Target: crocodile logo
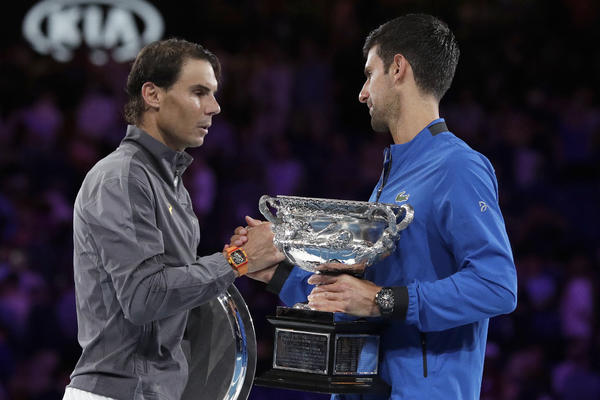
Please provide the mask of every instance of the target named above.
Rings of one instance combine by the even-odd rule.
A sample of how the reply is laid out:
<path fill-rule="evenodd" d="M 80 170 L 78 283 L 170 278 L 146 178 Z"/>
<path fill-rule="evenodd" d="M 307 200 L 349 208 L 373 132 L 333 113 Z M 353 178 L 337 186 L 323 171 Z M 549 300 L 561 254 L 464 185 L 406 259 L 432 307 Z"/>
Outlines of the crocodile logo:
<path fill-rule="evenodd" d="M 404 202 L 408 200 L 410 196 L 411 195 L 405 192 L 407 191 L 403 191 L 399 193 L 398 193 L 395 199 L 395 202 L 400 203 Z"/>

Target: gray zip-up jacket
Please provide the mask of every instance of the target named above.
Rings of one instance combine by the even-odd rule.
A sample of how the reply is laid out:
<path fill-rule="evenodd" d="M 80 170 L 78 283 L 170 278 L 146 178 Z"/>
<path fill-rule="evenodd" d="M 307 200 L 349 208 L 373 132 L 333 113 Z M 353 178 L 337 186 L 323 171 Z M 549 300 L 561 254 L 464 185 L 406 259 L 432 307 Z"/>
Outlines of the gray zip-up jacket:
<path fill-rule="evenodd" d="M 116 150 L 95 165 L 87 175 L 75 201 L 74 216 L 74 270 L 78 324 L 78 339 L 83 351 L 71 377 L 69 386 L 119 400 L 140 399 L 179 399 L 187 380 L 187 363 L 181 345 L 189 310 L 223 293 L 237 276 L 221 253 L 199 258 L 195 253 L 200 239 L 199 225 L 192 209 L 191 199 L 181 180 L 181 175 L 193 159 L 186 153 L 172 150 L 135 126 L 129 126 L 125 138 Z"/>

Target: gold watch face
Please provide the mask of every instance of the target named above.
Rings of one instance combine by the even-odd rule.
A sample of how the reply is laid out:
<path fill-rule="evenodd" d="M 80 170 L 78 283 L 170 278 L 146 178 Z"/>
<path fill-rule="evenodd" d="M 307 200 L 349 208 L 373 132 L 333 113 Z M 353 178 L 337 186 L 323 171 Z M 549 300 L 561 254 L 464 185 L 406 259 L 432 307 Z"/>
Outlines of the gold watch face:
<path fill-rule="evenodd" d="M 238 249 L 231 253 L 230 256 L 232 261 L 236 266 L 245 262 L 246 260 L 246 258 L 244 254 L 241 250 Z"/>

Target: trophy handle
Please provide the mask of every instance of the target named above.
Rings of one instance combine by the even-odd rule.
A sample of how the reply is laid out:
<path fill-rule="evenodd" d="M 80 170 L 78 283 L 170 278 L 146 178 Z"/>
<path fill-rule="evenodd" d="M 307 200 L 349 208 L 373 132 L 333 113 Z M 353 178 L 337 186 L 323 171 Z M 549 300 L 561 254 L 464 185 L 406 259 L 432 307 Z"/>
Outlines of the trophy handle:
<path fill-rule="evenodd" d="M 400 208 L 404 211 L 404 217 L 400 223 L 396 223 L 397 217 L 390 207 L 386 206 L 384 208 L 374 209 L 370 209 L 369 214 L 373 215 L 372 214 L 377 211 L 384 211 L 386 215 L 388 223 L 388 228 L 390 233 L 394 235 L 403 230 L 411 223 L 414 218 L 414 209 L 411 205 L 407 204 L 403 204 Z"/>
<path fill-rule="evenodd" d="M 377 248 L 381 251 L 378 253 L 374 253 L 365 259 L 367 267 L 371 265 L 378 260 L 378 254 L 382 254 L 391 251 L 395 248 L 395 242 L 399 236 L 399 232 L 407 228 L 414 218 L 414 208 L 408 204 L 403 204 L 400 208 L 404 211 L 404 215 L 400 223 L 396 223 L 397 217 L 390 207 L 386 206 L 377 210 L 385 212 L 388 222 L 388 226 L 384 231 L 382 235 L 373 246 L 373 248 Z"/>
<path fill-rule="evenodd" d="M 269 207 L 270 206 L 274 206 L 274 202 L 276 199 L 272 197 L 267 195 L 262 195 L 259 201 L 259 210 L 268 221 L 274 224 L 281 222 L 280 220 L 273 215 Z"/>
<path fill-rule="evenodd" d="M 401 231 L 403 230 L 413 221 L 414 217 L 414 208 L 409 204 L 404 204 L 400 207 L 405 211 L 405 215 L 401 222 L 395 227 L 397 227 L 397 231 Z"/>

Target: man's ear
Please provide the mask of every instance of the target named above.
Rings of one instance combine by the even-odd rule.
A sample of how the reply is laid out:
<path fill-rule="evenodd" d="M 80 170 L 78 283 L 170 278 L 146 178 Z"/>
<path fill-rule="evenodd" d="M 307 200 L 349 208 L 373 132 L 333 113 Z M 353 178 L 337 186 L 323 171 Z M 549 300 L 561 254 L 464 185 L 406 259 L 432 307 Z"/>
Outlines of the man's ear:
<path fill-rule="evenodd" d="M 151 82 L 145 82 L 142 87 L 141 91 L 143 99 L 147 105 L 153 108 L 159 108 L 162 95 L 161 90 L 158 86 Z"/>
<path fill-rule="evenodd" d="M 407 69 L 410 68 L 408 62 L 404 56 L 400 54 L 396 54 L 389 68 L 389 72 L 393 79 L 395 84 L 404 80 L 407 73 Z"/>

